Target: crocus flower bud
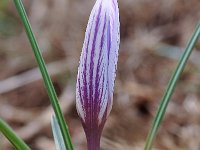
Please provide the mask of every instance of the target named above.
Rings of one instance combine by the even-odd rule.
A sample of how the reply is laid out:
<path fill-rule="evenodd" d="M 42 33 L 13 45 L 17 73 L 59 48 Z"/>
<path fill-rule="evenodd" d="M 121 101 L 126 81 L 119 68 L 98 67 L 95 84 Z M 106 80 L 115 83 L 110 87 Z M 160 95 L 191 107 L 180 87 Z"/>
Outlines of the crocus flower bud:
<path fill-rule="evenodd" d="M 112 107 L 113 94 L 114 86 L 114 82 L 116 74 L 116 67 L 118 58 L 119 42 L 120 41 L 119 34 L 119 13 L 118 4 L 117 0 L 97 0 L 92 10 L 87 27 L 85 35 L 85 38 L 80 59 L 80 63 L 78 71 L 76 90 L 76 105 L 78 113 L 81 119 L 84 130 L 87 138 L 88 148 L 90 150 L 100 150 L 100 139 L 103 127 Z"/>

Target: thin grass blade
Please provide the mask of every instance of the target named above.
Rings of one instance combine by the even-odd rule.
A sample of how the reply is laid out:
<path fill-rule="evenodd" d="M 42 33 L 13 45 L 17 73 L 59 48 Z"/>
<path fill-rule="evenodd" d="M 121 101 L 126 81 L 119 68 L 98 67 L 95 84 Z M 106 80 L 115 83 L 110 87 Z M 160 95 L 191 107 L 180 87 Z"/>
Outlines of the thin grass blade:
<path fill-rule="evenodd" d="M 6 138 L 7 136 L 7 138 L 17 150 L 30 150 L 30 149 L 22 139 L 18 136 L 16 134 L 8 124 L 0 118 L 0 132 L 2 132 L 3 133 Z"/>
<path fill-rule="evenodd" d="M 167 89 L 162 99 L 160 104 L 153 122 L 152 127 L 149 133 L 146 141 L 145 150 L 151 150 L 152 144 L 157 132 L 163 118 L 167 107 L 170 99 L 173 93 L 176 86 L 178 80 L 181 74 L 182 73 L 185 66 L 189 57 L 190 56 L 192 51 L 195 46 L 200 35 L 200 23 L 199 23 L 196 28 L 196 29 L 193 34 L 189 42 L 188 43 L 186 48 L 175 70 L 171 78 L 167 87 Z"/>
<path fill-rule="evenodd" d="M 32 47 L 32 49 L 41 72 L 47 92 L 51 102 L 54 112 L 59 124 L 64 141 L 65 145 L 68 150 L 73 150 L 73 146 L 71 142 L 71 138 L 69 133 L 68 128 L 65 122 L 64 117 L 64 116 L 59 105 L 57 95 L 49 75 L 47 71 L 46 66 L 41 53 L 34 34 L 25 11 L 25 9 L 21 0 L 14 0 L 15 5 L 19 15 L 21 19 L 25 29 L 27 35 L 30 43 Z"/>
<path fill-rule="evenodd" d="M 57 120 L 55 116 L 53 115 L 51 119 L 51 125 L 53 133 L 55 143 L 56 147 L 57 150 L 66 150 L 64 142 L 60 128 Z"/>

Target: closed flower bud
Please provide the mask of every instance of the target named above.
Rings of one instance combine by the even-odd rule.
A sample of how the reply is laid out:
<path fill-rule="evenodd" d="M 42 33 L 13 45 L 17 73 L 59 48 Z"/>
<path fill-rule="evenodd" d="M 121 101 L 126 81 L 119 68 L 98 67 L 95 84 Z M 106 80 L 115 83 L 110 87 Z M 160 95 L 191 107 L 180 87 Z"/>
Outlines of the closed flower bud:
<path fill-rule="evenodd" d="M 76 105 L 78 113 L 81 119 L 84 130 L 87 138 L 88 146 L 88 150 L 100 150 L 100 139 L 103 127 L 112 107 L 113 94 L 114 86 L 114 82 L 116 74 L 116 67 L 118 58 L 119 42 L 119 25 L 120 27 L 119 19 L 119 15 L 118 4 L 117 0 L 97 0 L 92 10 L 87 27 L 85 35 L 85 38 L 80 59 L 80 64 L 78 70 L 77 82 L 76 89 Z"/>

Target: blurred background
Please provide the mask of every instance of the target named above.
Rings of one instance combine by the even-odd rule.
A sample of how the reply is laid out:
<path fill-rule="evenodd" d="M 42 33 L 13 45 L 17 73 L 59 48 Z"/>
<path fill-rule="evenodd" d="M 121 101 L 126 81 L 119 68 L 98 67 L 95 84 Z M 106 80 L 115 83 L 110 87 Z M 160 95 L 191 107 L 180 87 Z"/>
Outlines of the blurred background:
<path fill-rule="evenodd" d="M 200 18 L 200 5 L 199 0 L 119 0 L 121 27 L 121 40 L 117 76 L 115 84 L 114 102 L 112 111 L 104 129 L 101 141 L 101 150 L 143 150 L 146 137 L 151 125 L 152 119 L 159 104 L 171 75 L 194 29 Z M 30 146 L 34 150 L 54 150 L 55 148 L 51 130 L 50 121 L 52 112 L 48 97 L 46 92 L 30 46 L 12 0 L 0 0 L 0 117 L 6 120 L 15 130 Z M 75 109 L 75 89 L 77 69 L 86 27 L 90 12 L 95 1 L 91 0 L 26 0 L 24 3 L 31 23 L 57 92 L 69 127 L 73 142 L 76 150 L 86 150 L 86 139 Z M 198 42 L 195 50 L 179 81 L 174 94 L 169 104 L 164 120 L 154 143 L 154 150 L 200 150 L 200 78 L 200 42 Z M 13 148 L 3 136 L 0 136 L 0 150 L 12 150 Z"/>

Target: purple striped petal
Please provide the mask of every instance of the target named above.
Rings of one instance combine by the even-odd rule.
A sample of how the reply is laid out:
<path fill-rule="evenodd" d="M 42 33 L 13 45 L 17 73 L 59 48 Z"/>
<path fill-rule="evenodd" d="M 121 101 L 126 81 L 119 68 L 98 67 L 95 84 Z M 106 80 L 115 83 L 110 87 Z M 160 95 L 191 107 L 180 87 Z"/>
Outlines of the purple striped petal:
<path fill-rule="evenodd" d="M 89 149 L 97 150 L 98 148 L 94 146 L 94 145 L 98 145 L 97 141 L 100 141 L 101 132 L 112 107 L 113 94 L 115 75 L 116 77 L 116 68 L 118 56 L 119 44 L 119 13 L 117 0 L 97 0 L 94 6 L 90 16 L 85 35 L 85 38 L 80 59 L 80 63 L 78 71 L 76 90 L 76 104 L 77 110 L 82 122 L 86 135 L 88 143 L 97 138 L 96 143 L 93 141 L 93 147 L 91 143 L 87 145 L 91 147 Z"/>

